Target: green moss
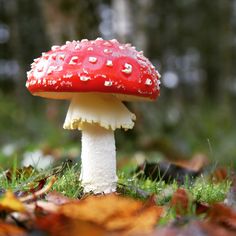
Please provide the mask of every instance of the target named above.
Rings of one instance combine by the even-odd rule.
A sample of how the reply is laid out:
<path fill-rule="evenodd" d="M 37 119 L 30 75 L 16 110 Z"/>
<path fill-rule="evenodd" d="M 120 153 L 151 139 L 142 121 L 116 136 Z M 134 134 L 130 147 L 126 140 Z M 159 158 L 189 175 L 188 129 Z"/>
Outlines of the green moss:
<path fill-rule="evenodd" d="M 211 181 L 200 178 L 200 180 L 199 178 L 191 188 L 190 186 L 190 191 L 196 201 L 209 203 L 220 202 L 224 200 L 228 191 L 229 191 L 230 185 L 230 181 L 225 181 L 218 183 L 214 183 Z"/>

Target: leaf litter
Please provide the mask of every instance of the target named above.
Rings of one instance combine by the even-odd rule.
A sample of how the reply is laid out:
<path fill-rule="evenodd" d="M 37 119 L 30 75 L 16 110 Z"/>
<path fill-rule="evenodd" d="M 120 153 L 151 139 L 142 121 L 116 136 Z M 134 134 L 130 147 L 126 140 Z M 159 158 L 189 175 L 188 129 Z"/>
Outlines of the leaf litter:
<path fill-rule="evenodd" d="M 168 236 L 175 235 L 187 235 L 200 236 L 204 235 L 229 236 L 236 234 L 236 211 L 234 207 L 234 200 L 229 203 L 229 199 L 235 199 L 235 174 L 226 177 L 224 168 L 219 170 L 209 177 L 209 181 L 223 181 L 229 177 L 232 182 L 232 186 L 224 202 L 210 203 L 195 199 L 186 186 L 179 184 L 177 189 L 173 192 L 169 202 L 161 205 L 158 204 L 159 195 L 151 194 L 145 194 L 140 190 L 142 201 L 117 193 L 105 195 L 88 195 L 84 196 L 80 199 L 70 198 L 52 189 L 57 180 L 56 176 L 51 174 L 37 179 L 36 183 L 26 190 L 22 190 L 23 194 L 17 194 L 19 190 L 12 192 L 8 190 L 1 195 L 0 202 L 0 236 L 11 235 L 50 235 L 54 236 L 77 235 L 150 235 L 164 235 Z M 182 168 L 181 171 L 186 175 L 186 171 L 193 171 L 201 173 L 204 168 L 203 164 L 195 163 L 193 168 L 185 162 L 182 166 L 178 162 L 178 167 Z M 19 171 L 18 179 L 26 171 Z M 59 174 L 61 167 L 53 173 Z M 161 222 L 169 218 L 164 225 Z M 177 176 L 172 176 L 174 181 Z"/>

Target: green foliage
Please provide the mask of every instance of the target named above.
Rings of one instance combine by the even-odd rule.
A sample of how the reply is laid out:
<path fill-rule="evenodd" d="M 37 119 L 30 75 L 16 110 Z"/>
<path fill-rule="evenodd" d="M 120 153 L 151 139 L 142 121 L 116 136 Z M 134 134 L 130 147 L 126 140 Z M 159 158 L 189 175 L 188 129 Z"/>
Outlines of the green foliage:
<path fill-rule="evenodd" d="M 191 188 L 190 186 L 190 191 L 192 194 L 195 200 L 199 202 L 213 203 L 217 202 L 221 202 L 225 199 L 226 195 L 226 194 L 229 190 L 230 186 L 230 181 L 225 181 L 217 183 L 214 183 L 210 181 L 209 181 L 202 178 L 198 179 Z"/>
<path fill-rule="evenodd" d="M 66 196 L 74 198 L 79 198 L 82 194 L 83 188 L 81 187 L 81 183 L 79 180 L 79 173 L 80 175 L 79 169 L 77 164 L 73 166 L 66 169 L 64 173 L 60 176 L 59 176 L 57 181 L 56 182 L 53 186 L 53 190 L 55 190 L 65 195 Z"/>

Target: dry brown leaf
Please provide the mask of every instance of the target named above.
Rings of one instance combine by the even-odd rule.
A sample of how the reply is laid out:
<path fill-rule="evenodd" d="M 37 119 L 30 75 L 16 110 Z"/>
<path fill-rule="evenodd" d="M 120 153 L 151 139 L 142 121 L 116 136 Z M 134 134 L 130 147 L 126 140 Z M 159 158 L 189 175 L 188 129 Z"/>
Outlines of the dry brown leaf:
<path fill-rule="evenodd" d="M 226 228 L 222 225 L 218 225 L 213 223 L 205 222 L 199 222 L 198 225 L 202 230 L 203 233 L 205 233 L 205 235 L 222 236 L 235 236 L 236 234 L 235 230 L 231 230 L 230 228 Z"/>
<path fill-rule="evenodd" d="M 2 222 L 0 222 L 0 236 L 24 236 L 26 235 L 25 231 L 18 227 L 13 225 Z"/>
<path fill-rule="evenodd" d="M 65 204 L 59 207 L 58 211 L 63 214 L 71 218 L 80 219 L 89 221 L 94 222 L 98 224 L 103 224 L 111 217 L 118 215 L 125 217 L 130 215 L 139 210 L 142 206 L 142 202 L 132 199 L 126 198 L 112 194 L 107 195 L 97 196 L 90 196 L 80 201 L 76 201 Z"/>
<path fill-rule="evenodd" d="M 123 231 L 123 235 L 136 235 L 142 233 L 142 234 L 146 233 L 150 233 L 158 222 L 158 220 L 163 213 L 163 208 L 159 207 L 155 206 L 157 207 L 153 207 L 145 208 L 147 209 L 141 211 L 137 214 L 132 215 L 128 217 L 115 217 L 111 219 L 105 224 L 105 228 L 109 231 Z"/>
<path fill-rule="evenodd" d="M 206 155 L 205 154 L 197 153 L 199 154 L 195 154 L 191 159 L 185 160 L 184 159 L 180 160 L 173 160 L 170 162 L 178 166 L 194 171 L 199 171 L 209 163 L 209 161 Z"/>
<path fill-rule="evenodd" d="M 15 212 L 13 211 L 20 212 L 25 212 L 25 208 L 22 202 L 17 199 L 11 191 L 7 191 L 4 195 L 0 200 L 0 211 Z"/>
<path fill-rule="evenodd" d="M 72 219 L 64 215 L 60 214 L 51 214 L 49 215 L 41 218 L 37 220 L 35 224 L 38 230 L 46 232 L 48 235 L 53 236 L 79 236 L 77 235 L 86 236 L 100 236 L 105 235 L 105 230 L 101 227 L 97 225 L 90 222 L 77 219 Z"/>
<path fill-rule="evenodd" d="M 103 227 L 109 231 L 126 231 L 126 233 L 132 233 L 137 231 L 142 232 L 147 232 L 153 229 L 161 215 L 163 214 L 163 208 L 155 205 L 151 206 L 150 205 L 146 206 L 140 201 L 129 198 L 122 197 L 114 194 L 108 194 L 110 195 L 98 196 L 90 196 L 84 200 L 71 202 L 63 205 L 58 208 L 58 213 L 62 214 L 70 218 L 94 223 Z"/>
<path fill-rule="evenodd" d="M 225 226 L 235 230 L 235 235 L 236 233 L 236 213 L 233 209 L 229 207 L 224 204 L 218 203 L 212 205 L 208 212 L 208 215 L 210 222 L 215 223 L 221 225 L 225 225 Z"/>
<path fill-rule="evenodd" d="M 220 167 L 216 169 L 213 173 L 211 177 L 211 179 L 215 182 L 220 182 L 224 181 L 229 177 L 229 173 L 227 172 L 229 172 L 226 167 Z"/>
<path fill-rule="evenodd" d="M 51 189 L 53 185 L 56 181 L 57 180 L 56 176 L 52 176 L 50 180 L 47 185 L 37 191 L 32 194 L 30 194 L 26 196 L 21 197 L 18 199 L 22 202 L 25 202 L 35 200 L 40 196 L 46 193 Z"/>
<path fill-rule="evenodd" d="M 176 212 L 177 215 L 186 215 L 189 211 L 190 204 L 191 202 L 189 194 L 185 189 L 179 188 L 173 195 L 171 201 L 170 206 L 174 208 Z"/>

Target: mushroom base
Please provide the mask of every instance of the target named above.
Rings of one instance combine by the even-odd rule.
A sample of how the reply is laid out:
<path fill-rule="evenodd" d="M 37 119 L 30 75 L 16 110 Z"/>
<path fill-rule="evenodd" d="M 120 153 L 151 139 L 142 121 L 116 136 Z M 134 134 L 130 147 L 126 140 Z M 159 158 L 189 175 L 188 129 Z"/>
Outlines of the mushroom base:
<path fill-rule="evenodd" d="M 84 192 L 103 193 L 108 193 L 115 192 L 116 190 L 117 177 L 116 174 L 116 153 L 114 133 L 113 131 L 101 127 L 95 124 L 87 123 L 83 125 L 82 136 L 82 148 L 81 157 L 82 165 L 80 179 L 84 188 Z"/>

